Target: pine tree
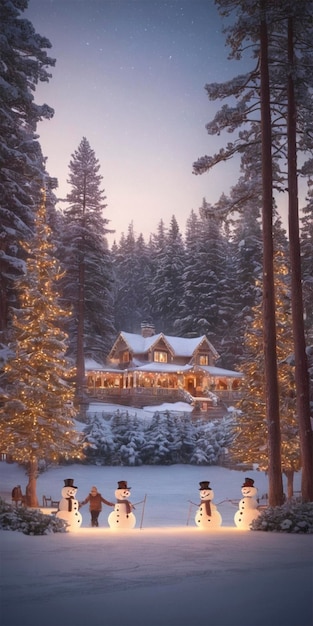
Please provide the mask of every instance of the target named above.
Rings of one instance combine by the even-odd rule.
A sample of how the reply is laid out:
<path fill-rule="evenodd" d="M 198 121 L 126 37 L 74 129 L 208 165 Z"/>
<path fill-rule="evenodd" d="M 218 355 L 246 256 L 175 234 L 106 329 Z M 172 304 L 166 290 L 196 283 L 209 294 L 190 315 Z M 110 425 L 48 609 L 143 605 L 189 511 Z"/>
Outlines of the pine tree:
<path fill-rule="evenodd" d="M 111 429 L 111 422 L 102 415 L 95 414 L 94 416 L 89 418 L 89 424 L 84 429 L 84 437 L 87 444 L 86 449 L 86 456 L 91 462 L 100 463 L 103 465 L 112 465 L 113 463 L 115 447 Z"/>
<path fill-rule="evenodd" d="M 221 354 L 224 359 L 226 354 L 232 353 L 232 360 L 227 366 L 234 368 L 239 366 L 244 359 L 243 350 L 243 341 L 245 330 L 251 318 L 251 311 L 260 299 L 261 289 L 256 287 L 256 281 L 260 282 L 262 274 L 262 238 L 260 218 L 260 211 L 254 203 L 248 203 L 247 207 L 232 221 L 232 231 L 230 244 L 231 250 L 233 283 L 231 291 L 232 305 L 232 316 L 229 326 L 229 336 L 228 345 L 224 340 L 221 350 Z"/>
<path fill-rule="evenodd" d="M 224 324 L 224 310 L 223 305 L 225 293 L 225 280 L 227 280 L 227 244 L 224 236 L 222 220 L 212 212 L 209 204 L 204 199 L 200 212 L 200 219 L 198 225 L 193 224 L 194 230 L 186 240 L 186 264 L 183 276 L 183 295 L 178 311 L 178 319 L 175 326 L 179 335 L 184 336 L 192 336 L 196 333 L 200 335 L 205 334 L 214 344 L 219 351 L 219 338 L 222 337 Z"/>
<path fill-rule="evenodd" d="M 73 313 L 68 330 L 70 337 L 70 354 L 76 357 L 77 379 L 77 393 L 80 398 L 83 394 L 85 374 L 84 360 L 87 355 L 103 362 L 115 335 L 113 321 L 112 275 L 111 259 L 106 238 L 108 221 L 102 214 L 106 207 L 104 191 L 100 188 L 102 177 L 99 173 L 100 165 L 86 138 L 83 138 L 78 148 L 72 156 L 69 167 L 69 182 L 72 188 L 66 199 L 69 205 L 64 212 L 64 230 L 62 242 L 64 252 L 63 263 L 66 271 L 62 286 L 64 297 L 71 305 Z"/>
<path fill-rule="evenodd" d="M 184 287 L 182 278 L 185 262 L 185 253 L 183 241 L 176 218 L 172 215 L 170 226 L 165 234 L 164 243 L 157 251 L 157 262 L 155 265 L 155 271 L 151 281 L 151 299 L 153 298 L 155 309 L 157 312 L 157 323 L 159 328 L 166 334 L 174 334 L 174 325 L 177 315 L 178 306 L 183 296 Z"/>
<path fill-rule="evenodd" d="M 7 400 L 1 409 L 0 429 L 1 451 L 11 455 L 16 462 L 26 463 L 29 480 L 27 487 L 28 505 L 37 507 L 36 484 L 39 460 L 55 462 L 61 459 L 80 458 L 81 450 L 75 430 L 70 408 L 73 402 L 73 386 L 70 382 L 73 376 L 73 370 L 65 356 L 67 348 L 67 337 L 60 327 L 68 313 L 59 306 L 56 285 L 60 278 L 57 261 L 53 255 L 53 246 L 50 241 L 51 232 L 46 222 L 45 199 L 37 211 L 34 237 L 28 244 L 23 244 L 27 254 L 26 273 L 18 282 L 20 308 L 12 309 L 10 356 L 5 367 Z"/>
<path fill-rule="evenodd" d="M 144 444 L 142 452 L 143 456 L 143 463 L 148 464 L 167 464 L 176 463 L 179 447 L 179 431 L 177 422 L 172 414 L 166 411 L 160 413 L 156 412 L 153 416 L 151 422 L 146 431 L 146 443 Z"/>
<path fill-rule="evenodd" d="M 136 238 L 132 222 L 128 228 L 127 235 L 122 234 L 119 244 L 114 246 L 112 250 L 112 258 L 114 270 L 114 297 L 115 327 L 118 332 L 122 330 L 129 332 L 138 332 L 141 322 L 151 317 L 151 306 L 149 298 L 149 292 L 151 280 L 150 261 L 150 255 L 141 233 L 136 240 Z"/>
<path fill-rule="evenodd" d="M 236 436 L 230 448 L 230 454 L 234 461 L 240 462 L 258 464 L 260 470 L 268 471 L 268 426 L 266 416 L 264 365 L 264 360 L 262 348 L 263 339 L 262 326 L 263 322 L 261 303 L 253 309 L 253 318 L 245 336 L 245 362 L 241 365 L 244 376 L 241 388 L 243 397 L 238 406 L 239 410 L 235 428 Z M 294 370 L 290 362 L 293 351 L 293 341 L 292 324 L 290 308 L 290 276 L 286 264 L 284 250 L 276 251 L 275 258 L 276 321 L 279 396 L 280 400 L 281 428 L 281 457 L 282 471 L 286 474 L 288 481 L 288 497 L 293 496 L 293 474 L 300 469 L 301 461 L 298 426 L 296 412 L 296 396 Z"/>
<path fill-rule="evenodd" d="M 43 179 L 44 161 L 36 133 L 36 127 L 39 120 L 52 118 L 53 110 L 45 104 L 39 105 L 34 102 L 34 92 L 39 81 L 47 82 L 51 76 L 47 69 L 55 64 L 55 60 L 49 57 L 46 50 L 51 48 L 51 43 L 45 38 L 36 33 L 30 21 L 20 16 L 27 7 L 27 1 L 15 0 L 0 0 L 0 54 L 1 58 L 0 69 L 1 96 L 0 101 L 0 220 L 1 227 L 0 246 L 0 332 L 4 334 L 3 343 L 6 343 L 6 332 L 8 320 L 8 307 L 16 302 L 15 279 L 23 273 L 25 256 L 20 244 L 31 236 L 36 208 L 40 201 L 40 189 Z"/>

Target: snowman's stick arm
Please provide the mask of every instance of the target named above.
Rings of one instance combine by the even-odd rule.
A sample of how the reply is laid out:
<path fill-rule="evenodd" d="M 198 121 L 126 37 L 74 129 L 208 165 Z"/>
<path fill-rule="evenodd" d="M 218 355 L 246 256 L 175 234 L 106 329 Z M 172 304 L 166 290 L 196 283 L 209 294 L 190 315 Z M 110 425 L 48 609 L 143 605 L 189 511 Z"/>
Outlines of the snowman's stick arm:
<path fill-rule="evenodd" d="M 141 530 L 143 526 L 143 522 L 145 507 L 147 494 L 146 493 L 143 502 L 142 500 L 143 504 L 142 513 L 141 517 L 140 528 Z"/>
<path fill-rule="evenodd" d="M 189 500 L 187 501 L 190 503 L 188 513 L 187 522 L 186 524 L 188 527 L 189 523 L 191 514 L 192 506 L 194 506 L 198 507 L 199 505 Z"/>

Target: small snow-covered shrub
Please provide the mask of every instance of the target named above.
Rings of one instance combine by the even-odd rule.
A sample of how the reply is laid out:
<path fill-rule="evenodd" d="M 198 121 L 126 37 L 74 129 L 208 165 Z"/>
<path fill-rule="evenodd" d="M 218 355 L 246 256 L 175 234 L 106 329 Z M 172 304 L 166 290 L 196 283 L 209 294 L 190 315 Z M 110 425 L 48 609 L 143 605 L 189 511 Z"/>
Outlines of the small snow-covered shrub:
<path fill-rule="evenodd" d="M 278 532 L 297 533 L 304 533 L 313 534 L 313 503 L 302 503 L 288 502 L 278 507 L 269 507 L 263 510 L 258 518 L 253 521 L 251 525 L 251 530 L 258 530 Z"/>
<path fill-rule="evenodd" d="M 66 532 L 66 523 L 62 520 L 52 515 L 46 515 L 35 509 L 29 509 L 22 507 L 16 508 L 4 501 L 0 497 L 0 529 L 17 531 L 22 532 L 27 535 L 45 535 L 51 533 L 62 532 Z"/>

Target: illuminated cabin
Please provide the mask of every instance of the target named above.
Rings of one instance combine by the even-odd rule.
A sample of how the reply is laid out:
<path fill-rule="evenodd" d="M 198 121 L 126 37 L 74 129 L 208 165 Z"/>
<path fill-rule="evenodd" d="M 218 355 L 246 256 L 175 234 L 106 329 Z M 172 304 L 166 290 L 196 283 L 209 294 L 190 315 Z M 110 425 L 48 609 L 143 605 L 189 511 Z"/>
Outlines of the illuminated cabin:
<path fill-rule="evenodd" d="M 218 368 L 214 364 L 219 355 L 206 336 L 187 338 L 169 336 L 162 333 L 155 334 L 153 326 L 142 323 L 142 334 L 120 332 L 109 354 L 106 365 L 101 365 L 90 359 L 86 359 L 87 396 L 115 403 L 139 407 L 164 402 L 186 401 L 204 411 L 222 401 L 227 405 L 238 397 L 238 383 L 243 374 L 239 372 Z"/>

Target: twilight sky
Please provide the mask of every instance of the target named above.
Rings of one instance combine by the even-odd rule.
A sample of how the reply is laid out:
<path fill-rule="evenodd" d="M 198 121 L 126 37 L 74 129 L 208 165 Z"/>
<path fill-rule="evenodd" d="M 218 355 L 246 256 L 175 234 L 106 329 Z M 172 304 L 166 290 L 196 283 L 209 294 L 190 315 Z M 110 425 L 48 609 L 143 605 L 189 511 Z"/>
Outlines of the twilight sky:
<path fill-rule="evenodd" d="M 213 0 L 29 0 L 29 8 L 24 14 L 33 24 L 36 30 L 51 41 L 52 49 L 49 54 L 57 60 L 50 83 L 39 86 L 35 96 L 36 103 L 46 102 L 55 109 L 54 119 L 38 124 L 38 132 L 44 155 L 48 157 L 47 168 L 50 175 L 59 178 L 58 197 L 65 197 L 67 190 L 68 167 L 71 155 L 77 148 L 83 136 L 87 138 L 100 163 L 107 203 L 106 216 L 115 235 L 109 237 L 109 242 L 118 241 L 122 232 L 127 233 L 128 226 L 132 221 L 137 236 L 141 231 L 147 240 L 162 218 L 167 228 L 174 213 L 183 234 L 191 209 L 198 210 L 204 197 L 213 204 L 238 179 L 238 170 L 234 162 L 218 166 L 213 172 L 198 176 L 192 175 L 192 164 L 199 157 L 213 152 L 226 140 L 209 137 L 205 128 L 219 104 L 209 102 L 204 89 L 206 83 L 224 81 L 244 71 L 241 63 L 227 60 L 228 52 L 222 32 L 222 23 Z"/>

